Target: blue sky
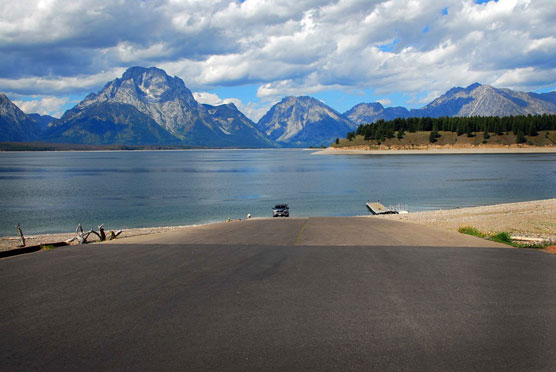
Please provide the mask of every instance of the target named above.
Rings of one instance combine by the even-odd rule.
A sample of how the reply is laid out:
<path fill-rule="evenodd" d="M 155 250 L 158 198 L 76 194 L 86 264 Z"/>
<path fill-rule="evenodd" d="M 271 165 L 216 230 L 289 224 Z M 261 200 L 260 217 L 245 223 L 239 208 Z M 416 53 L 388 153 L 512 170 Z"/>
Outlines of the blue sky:
<path fill-rule="evenodd" d="M 553 0 L 501 0 L 497 1 L 463 0 L 373 0 L 159 0 L 147 1 L 125 0 L 23 0 L 2 3 L 0 10 L 0 89 L 26 112 L 38 112 L 59 116 L 90 93 L 100 90 L 105 83 L 118 77 L 130 66 L 156 66 L 182 79 L 200 102 L 215 104 L 233 102 L 248 116 L 255 121 L 284 96 L 311 95 L 321 100 L 342 113 L 360 102 L 380 102 L 387 106 L 421 107 L 454 86 L 466 86 L 475 82 L 516 90 L 546 92 L 556 88 L 556 8 Z"/>

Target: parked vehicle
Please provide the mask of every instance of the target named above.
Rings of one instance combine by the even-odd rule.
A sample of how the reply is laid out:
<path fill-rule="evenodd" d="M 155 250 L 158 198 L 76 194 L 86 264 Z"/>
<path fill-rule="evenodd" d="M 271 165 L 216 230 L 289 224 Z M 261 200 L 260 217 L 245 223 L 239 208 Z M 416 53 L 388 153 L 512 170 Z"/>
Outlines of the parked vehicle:
<path fill-rule="evenodd" d="M 289 217 L 289 208 L 287 204 L 277 204 L 273 209 L 273 217 Z"/>

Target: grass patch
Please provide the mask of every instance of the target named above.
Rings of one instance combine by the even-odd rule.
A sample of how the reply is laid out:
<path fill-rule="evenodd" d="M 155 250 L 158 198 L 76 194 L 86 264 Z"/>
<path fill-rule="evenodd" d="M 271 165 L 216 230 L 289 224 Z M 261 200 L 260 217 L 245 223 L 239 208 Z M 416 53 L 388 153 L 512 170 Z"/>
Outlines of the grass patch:
<path fill-rule="evenodd" d="M 510 234 L 507 232 L 499 232 L 488 237 L 489 240 L 501 243 L 506 244 L 519 248 L 543 249 L 550 245 L 547 243 L 539 243 L 525 244 L 516 242 L 512 240 Z"/>
<path fill-rule="evenodd" d="M 41 247 L 41 250 L 52 250 L 58 248 L 54 245 L 48 244 L 43 244 L 39 247 Z"/>
<path fill-rule="evenodd" d="M 458 229 L 458 232 L 465 234 L 483 238 L 485 238 L 488 236 L 477 229 L 470 226 L 463 226 Z"/>
<path fill-rule="evenodd" d="M 512 240 L 510 233 L 506 232 L 499 232 L 495 234 L 488 235 L 473 227 L 469 226 L 463 226 L 458 229 L 458 232 L 465 234 L 482 238 L 492 241 L 513 246 L 519 248 L 526 248 L 541 249 L 545 248 L 550 244 L 546 243 L 525 244 L 519 243 Z"/>
<path fill-rule="evenodd" d="M 509 233 L 505 232 L 500 232 L 496 234 L 490 236 L 489 239 L 490 240 L 501 243 L 506 244 L 512 245 L 517 244 L 512 241 L 512 240 Z"/>

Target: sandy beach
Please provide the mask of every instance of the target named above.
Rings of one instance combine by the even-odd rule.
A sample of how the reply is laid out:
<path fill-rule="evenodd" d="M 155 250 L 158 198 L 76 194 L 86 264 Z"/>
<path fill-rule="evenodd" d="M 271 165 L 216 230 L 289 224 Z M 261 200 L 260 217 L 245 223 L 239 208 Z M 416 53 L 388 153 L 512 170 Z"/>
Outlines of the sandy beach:
<path fill-rule="evenodd" d="M 487 234 L 504 231 L 516 236 L 535 238 L 556 242 L 556 198 L 552 199 L 466 208 L 420 212 L 396 215 L 371 216 L 367 218 L 383 218 L 424 225 L 456 231 L 462 226 L 471 226 Z M 176 231 L 183 231 L 189 229 L 202 229 L 205 225 L 194 225 L 192 226 L 177 226 L 127 229 L 123 231 L 118 240 L 137 236 Z M 65 241 L 75 236 L 75 231 L 66 233 L 33 235 L 26 236 L 27 246 Z M 0 238 L 0 250 L 16 249 L 20 243 L 19 237 L 12 236 Z M 93 242 L 99 239 L 93 235 L 89 241 Z M 111 231 L 107 229 L 107 234 Z"/>
<path fill-rule="evenodd" d="M 480 146 L 474 147 L 432 146 L 428 148 L 402 149 L 371 149 L 363 147 L 337 148 L 331 147 L 312 153 L 316 155 L 323 155 L 338 154 L 343 155 L 347 154 L 352 155 L 412 155 L 435 154 L 492 154 L 537 153 L 556 153 L 556 146 L 544 147 L 533 146 L 511 147 L 506 146 L 502 147 L 486 147 Z"/>

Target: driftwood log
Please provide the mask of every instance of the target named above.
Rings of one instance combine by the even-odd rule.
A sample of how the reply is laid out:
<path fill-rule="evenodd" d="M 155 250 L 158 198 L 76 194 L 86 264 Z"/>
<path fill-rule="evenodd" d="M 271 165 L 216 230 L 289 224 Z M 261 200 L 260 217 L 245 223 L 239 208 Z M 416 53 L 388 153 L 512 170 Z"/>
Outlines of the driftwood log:
<path fill-rule="evenodd" d="M 119 230 L 115 232 L 114 231 L 110 231 L 110 233 L 108 237 L 108 240 L 112 240 L 117 238 L 116 237 L 120 235 L 123 231 L 124 230 Z"/>
<path fill-rule="evenodd" d="M 16 227 L 17 227 L 20 236 L 21 242 L 21 247 L 25 247 L 26 243 L 25 244 L 25 239 L 19 222 Z"/>
<path fill-rule="evenodd" d="M 99 239 L 99 241 L 105 241 L 107 238 L 104 228 L 103 224 L 98 226 L 98 232 L 92 229 L 86 232 L 83 229 L 82 225 L 80 223 L 76 229 L 76 237 L 70 239 L 65 242 L 70 243 L 76 240 L 81 244 L 86 244 L 89 237 L 92 234 L 96 235 Z M 107 240 L 110 240 L 114 239 L 124 231 L 120 230 L 115 232 L 111 230 Z"/>

